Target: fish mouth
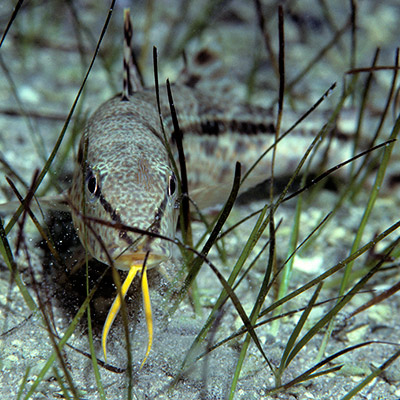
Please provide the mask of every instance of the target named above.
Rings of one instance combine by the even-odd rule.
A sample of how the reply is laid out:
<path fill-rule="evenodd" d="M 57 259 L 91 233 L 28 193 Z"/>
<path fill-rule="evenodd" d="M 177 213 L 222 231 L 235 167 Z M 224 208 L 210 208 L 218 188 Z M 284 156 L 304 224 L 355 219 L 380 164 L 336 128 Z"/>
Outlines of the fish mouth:
<path fill-rule="evenodd" d="M 149 269 L 158 265 L 163 261 L 169 258 L 165 254 L 161 254 L 151 253 L 141 251 L 137 251 L 132 253 L 124 253 L 118 256 L 114 261 L 117 268 L 123 270 L 129 270 L 133 266 L 142 266 L 147 255 L 146 268 Z"/>

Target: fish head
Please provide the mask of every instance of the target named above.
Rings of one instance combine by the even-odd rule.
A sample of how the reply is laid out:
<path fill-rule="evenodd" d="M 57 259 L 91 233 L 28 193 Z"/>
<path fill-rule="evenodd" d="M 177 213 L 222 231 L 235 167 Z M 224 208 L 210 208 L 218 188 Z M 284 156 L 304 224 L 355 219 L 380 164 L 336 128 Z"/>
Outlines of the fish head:
<path fill-rule="evenodd" d="M 135 111 L 138 105 L 113 99 L 116 101 L 101 106 L 88 123 L 80 143 L 70 194 L 73 221 L 81 241 L 93 257 L 108 264 L 112 261 L 117 268 L 129 270 L 133 265 L 141 265 L 147 255 L 146 266 L 150 268 L 171 257 L 171 242 L 155 235 L 173 239 L 175 235 L 178 210 L 177 196 L 178 192 L 177 181 L 170 164 L 165 144 L 147 121 L 136 119 Z"/>

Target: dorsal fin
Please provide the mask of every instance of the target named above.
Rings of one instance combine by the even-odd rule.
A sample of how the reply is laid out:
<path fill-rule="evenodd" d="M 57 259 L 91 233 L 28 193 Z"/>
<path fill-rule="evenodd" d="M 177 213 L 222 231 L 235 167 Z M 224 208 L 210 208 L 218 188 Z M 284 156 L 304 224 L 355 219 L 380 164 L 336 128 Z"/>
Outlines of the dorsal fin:
<path fill-rule="evenodd" d="M 130 96 L 135 92 L 139 90 L 143 89 L 142 78 L 136 62 L 136 59 L 132 47 L 132 38 L 133 30 L 130 15 L 130 9 L 124 9 L 124 46 L 123 69 L 123 85 L 122 100 L 129 100 Z"/>

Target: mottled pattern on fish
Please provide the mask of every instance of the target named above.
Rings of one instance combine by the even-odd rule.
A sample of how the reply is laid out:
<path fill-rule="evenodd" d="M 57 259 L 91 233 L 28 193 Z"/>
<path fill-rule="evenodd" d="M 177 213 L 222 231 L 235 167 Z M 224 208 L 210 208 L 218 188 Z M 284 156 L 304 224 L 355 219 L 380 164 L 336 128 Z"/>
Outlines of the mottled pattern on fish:
<path fill-rule="evenodd" d="M 171 182 L 175 180 L 163 137 L 153 87 L 133 94 L 128 101 L 118 96 L 101 105 L 88 122 L 80 145 L 71 193 L 72 202 L 82 210 L 84 196 L 86 200 L 86 215 L 112 220 L 143 229 L 152 227 L 153 231 L 173 238 L 176 219 L 176 192 L 169 194 Z M 175 85 L 172 89 L 180 127 L 183 132 L 183 140 L 187 165 L 190 196 L 203 208 L 224 201 L 232 184 L 234 164 L 237 160 L 241 162 L 244 175 L 260 154 L 275 142 L 275 131 L 270 110 L 246 105 L 219 103 L 208 95 L 192 88 Z M 309 135 L 296 133 L 288 136 L 277 148 L 277 161 L 274 169 L 276 176 L 290 175 L 312 140 L 312 131 Z M 121 268 L 130 268 L 127 255 L 137 251 L 134 243 L 138 236 L 127 232 L 116 235 L 115 229 L 101 226 L 101 236 L 117 266 Z M 247 184 L 247 188 L 269 178 L 271 157 L 267 155 L 253 172 Z M 165 89 L 161 86 L 162 104 L 166 134 L 169 139 L 173 129 Z M 344 148 L 339 140 L 333 140 L 331 146 L 332 164 L 350 155 L 350 149 Z M 158 240 L 151 241 L 152 255 L 169 256 L 169 245 Z M 96 238 L 89 241 L 90 252 L 98 259 L 108 262 Z M 82 233 L 82 220 L 74 216 L 74 222 Z M 87 187 L 94 178 L 94 194 Z M 85 196 L 82 195 L 82 187 L 86 188 Z M 174 142 L 170 139 L 171 147 L 175 149 Z M 87 162 L 82 156 L 87 152 Z M 156 217 L 161 220 L 156 224 Z"/>
<path fill-rule="evenodd" d="M 125 102 L 118 96 L 101 105 L 88 122 L 81 140 L 70 196 L 72 203 L 81 211 L 85 208 L 86 216 L 119 222 L 135 227 L 173 237 L 176 223 L 176 184 L 162 137 L 156 128 L 158 116 L 153 106 L 139 96 Z M 139 252 L 142 256 L 137 260 L 141 263 L 147 250 L 151 249 L 152 256 L 147 265 L 151 266 L 153 257 L 157 265 L 163 258 L 169 258 L 169 244 L 147 237 L 143 237 L 97 224 L 96 228 L 107 247 L 108 252 L 118 268 L 129 269 Z M 96 237 L 88 231 L 88 247 L 93 256 L 107 264 L 108 258 Z M 74 223 L 78 230 L 83 243 L 83 219 L 73 211 Z"/>

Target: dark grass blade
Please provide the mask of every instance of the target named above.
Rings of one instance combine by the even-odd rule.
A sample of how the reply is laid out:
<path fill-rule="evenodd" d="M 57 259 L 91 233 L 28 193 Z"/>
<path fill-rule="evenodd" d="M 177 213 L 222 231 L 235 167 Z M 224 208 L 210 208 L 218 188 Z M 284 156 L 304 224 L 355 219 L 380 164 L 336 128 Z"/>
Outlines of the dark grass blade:
<path fill-rule="evenodd" d="M 400 68 L 399 66 L 385 65 L 378 65 L 380 66 L 370 67 L 363 67 L 351 69 L 347 71 L 346 70 L 346 74 L 357 74 L 366 72 L 377 71 L 385 71 L 389 70 L 398 71 Z"/>
<path fill-rule="evenodd" d="M 138 58 L 131 43 L 132 41 L 132 25 L 130 29 L 129 28 L 130 34 L 129 43 L 130 55 L 132 59 L 131 61 L 133 65 L 131 69 L 134 70 L 130 72 L 132 72 L 132 76 L 131 77 L 132 81 L 136 87 L 135 91 L 142 90 L 145 86 L 145 84 L 143 74 L 141 69 L 141 65 L 138 62 Z M 124 12 L 125 15 L 125 12 L 130 13 L 130 9 L 125 7 Z M 130 22 L 130 26 L 132 24 L 130 15 L 128 18 Z"/>
<path fill-rule="evenodd" d="M 276 276 L 281 272 L 284 267 L 290 260 L 293 256 L 309 239 L 324 223 L 328 219 L 329 213 L 313 230 L 303 241 L 296 249 L 288 258 L 278 270 L 277 273 L 273 278 L 269 284 L 266 290 L 267 292 L 271 289 L 273 282 L 276 278 Z M 242 328 L 235 334 L 234 334 L 227 339 L 223 340 L 217 345 L 213 346 L 212 349 L 214 349 L 219 346 L 236 337 L 243 334 L 247 332 L 246 328 Z M 254 328 L 265 324 L 275 320 L 281 318 L 281 316 L 275 316 L 270 318 L 266 321 L 262 322 L 263 323 L 254 324 Z M 243 276 L 236 282 L 234 289 L 238 286 Z M 266 244 L 263 249 L 258 253 L 261 254 L 265 250 Z M 198 356 L 196 360 L 204 356 L 205 354 L 200 355 L 202 356 Z M 257 255 L 256 258 L 257 259 L 259 255 Z M 269 241 L 266 243 L 269 244 Z M 300 311 L 298 310 L 293 312 Z M 288 315 L 284 314 L 283 316 Z M 302 311 L 303 309 L 299 310 Z M 323 303 L 318 303 L 321 304 Z"/>
<path fill-rule="evenodd" d="M 170 43 L 174 43 L 174 47 L 168 53 L 170 54 L 171 58 L 175 58 L 181 55 L 185 48 L 188 42 L 195 37 L 200 36 L 201 32 L 205 30 L 206 27 L 210 25 L 212 20 L 212 16 L 216 11 L 224 2 L 224 0 L 208 0 L 205 4 L 201 9 L 198 15 L 185 30 L 182 39 L 177 43 L 175 43 L 173 38 Z"/>
<path fill-rule="evenodd" d="M 13 77 L 13 71 L 9 68 L 4 60 L 1 51 L 0 54 L 0 65 L 2 72 L 2 77 L 6 78 L 12 94 L 17 106 L 18 110 L 20 114 L 24 119 L 28 130 L 33 142 L 34 146 L 39 157 L 44 161 L 46 160 L 46 155 L 43 137 L 37 127 L 29 117 L 26 111 L 22 100 L 18 90 L 17 85 Z"/>
<path fill-rule="evenodd" d="M 390 297 L 396 293 L 400 290 L 400 282 L 397 282 L 397 283 L 393 285 L 388 289 L 379 295 L 372 298 L 372 299 L 356 309 L 350 315 L 345 318 L 349 319 L 358 314 L 375 305 L 380 303 Z"/>
<path fill-rule="evenodd" d="M 302 338 L 294 347 L 288 356 L 285 365 L 286 368 L 289 364 L 298 353 L 326 324 L 331 322 L 335 317 L 338 313 L 363 287 L 368 281 L 382 266 L 387 260 L 390 256 L 393 249 L 400 244 L 400 237 L 394 243 L 387 253 L 386 253 L 384 258 L 362 278 L 357 282 L 349 292 L 339 300 L 337 304 L 316 323 Z"/>
<path fill-rule="evenodd" d="M 309 72 L 315 65 L 317 65 L 320 60 L 337 42 L 349 28 L 351 25 L 351 21 L 349 18 L 342 26 L 327 44 L 322 48 L 319 51 L 300 72 L 287 84 L 286 88 L 286 92 L 290 92 Z"/>
<path fill-rule="evenodd" d="M 207 241 L 204 245 L 201 251 L 202 257 L 198 257 L 193 261 L 188 274 L 177 296 L 177 299 L 167 314 L 172 314 L 176 309 L 199 272 L 204 259 L 216 241 L 220 232 L 228 217 L 236 199 L 240 185 L 240 163 L 236 163 L 234 180 L 231 192 L 225 205 Z"/>
<path fill-rule="evenodd" d="M 353 155 L 355 155 L 357 150 L 359 147 L 360 138 L 362 130 L 362 126 L 363 118 L 365 114 L 365 110 L 367 106 L 368 98 L 370 91 L 374 75 L 371 71 L 367 76 L 364 84 L 363 85 L 363 92 L 361 96 L 361 102 L 358 113 L 357 124 L 353 142 Z M 379 48 L 377 48 L 372 63 L 372 68 L 375 66 L 378 60 L 380 51 Z M 354 170 L 354 165 L 353 168 Z"/>
<path fill-rule="evenodd" d="M 221 340 L 213 345 L 208 347 L 208 349 L 198 356 L 197 355 L 196 361 L 197 361 L 204 357 L 219 347 L 247 333 L 247 330 L 244 326 L 237 331 L 229 336 Z M 270 323 L 277 320 L 295 315 L 296 313 L 303 312 L 308 306 L 297 309 L 288 311 L 279 315 L 275 315 L 253 325 L 254 329 L 258 329 L 260 327 Z M 329 303 L 335 301 L 339 299 L 338 297 L 326 300 L 314 304 L 313 308 L 328 304 Z"/>
<path fill-rule="evenodd" d="M 283 9 L 282 5 L 278 5 L 278 21 L 279 43 L 279 87 L 278 110 L 278 125 L 280 125 L 280 120 L 282 115 L 283 109 L 284 100 L 285 84 L 285 48 L 284 25 L 284 18 Z M 279 135 L 279 129 L 277 129 L 277 135 Z"/>
<path fill-rule="evenodd" d="M 63 113 L 39 111 L 27 109 L 26 114 L 29 118 L 41 120 L 46 120 L 64 122 L 66 118 L 66 115 L 62 114 Z M 0 110 L 0 114 L 12 117 L 20 117 L 21 113 L 13 108 L 1 107 Z"/>
<path fill-rule="evenodd" d="M 364 231 L 378 195 L 383 182 L 394 144 L 400 129 L 400 114 L 393 128 L 390 138 L 392 142 L 385 147 L 380 166 L 377 172 L 375 182 L 372 189 L 363 215 L 352 245 L 351 253 L 355 251 L 360 245 Z M 342 295 L 345 291 L 348 285 L 353 266 L 354 261 L 350 261 L 345 267 L 339 291 L 339 295 Z M 333 326 L 333 318 L 324 338 L 323 344 L 320 349 L 319 357 L 321 357 L 327 345 Z"/>
<path fill-rule="evenodd" d="M 365 387 L 374 379 L 378 376 L 391 365 L 395 361 L 400 357 L 400 349 L 399 349 L 378 368 L 375 370 L 361 382 L 353 389 L 344 396 L 341 400 L 348 400 L 358 393 Z"/>
<path fill-rule="evenodd" d="M 284 33 L 284 27 L 283 10 L 281 4 L 278 8 L 278 20 L 279 42 L 279 77 L 278 106 L 276 126 L 275 133 L 275 145 L 280 135 L 284 101 L 285 81 L 285 65 L 284 52 L 285 48 Z M 274 173 L 276 157 L 276 150 L 278 146 L 274 145 L 272 151 L 271 165 L 270 184 L 270 203 L 273 203 L 274 191 Z M 273 209 L 270 209 L 270 221 L 274 220 L 273 219 Z"/>
<path fill-rule="evenodd" d="M 369 341 L 361 343 L 349 347 L 339 351 L 326 358 L 322 361 L 318 363 L 294 379 L 268 392 L 268 394 L 273 394 L 280 391 L 288 389 L 298 384 L 314 378 L 318 376 L 325 375 L 328 373 L 332 372 L 331 369 L 326 370 L 319 373 L 314 373 L 319 369 L 325 365 L 331 362 L 337 358 L 345 354 L 353 351 L 360 348 L 374 344 L 382 343 L 383 344 L 391 344 L 387 343 L 378 341 Z M 344 364 L 333 367 L 333 371 L 340 370 Z"/>
<path fill-rule="evenodd" d="M 380 148 L 385 148 L 389 145 L 393 145 L 396 140 L 395 137 L 384 142 L 366 150 L 347 160 L 341 163 L 340 163 L 321 174 L 317 177 L 313 179 L 305 186 L 299 189 L 293 193 L 284 198 L 282 201 L 287 201 L 295 197 L 306 190 L 307 190 L 312 186 L 316 184 L 334 172 L 348 164 L 353 162 L 358 159 L 363 157 L 372 152 Z"/>
<path fill-rule="evenodd" d="M 107 269 L 99 279 L 95 285 L 90 292 L 89 296 L 85 300 L 81 306 L 67 329 L 61 339 L 57 344 L 57 346 L 60 351 L 64 347 L 76 328 L 76 327 L 86 311 L 89 304 L 93 296 L 97 290 L 101 281 L 107 273 Z M 47 372 L 51 367 L 56 360 L 57 356 L 55 350 L 53 352 L 42 369 L 37 375 L 37 377 L 30 388 L 28 392 L 24 398 L 24 400 L 28 400 L 35 392 L 38 386 L 42 381 L 44 379 Z"/>
<path fill-rule="evenodd" d="M 7 35 L 9 30 L 10 30 L 11 26 L 15 19 L 19 11 L 22 6 L 24 0 L 18 0 L 18 1 L 9 20 L 1 38 L 0 43 L 0 49 Z"/>
<path fill-rule="evenodd" d="M 351 42 L 350 61 L 350 65 L 353 69 L 354 68 L 356 64 L 357 44 L 357 5 L 355 0 L 350 0 L 351 11 L 350 15 L 351 29 Z"/>
<path fill-rule="evenodd" d="M 332 93 L 336 86 L 336 83 L 333 83 L 325 93 L 318 99 L 316 103 L 305 112 L 289 129 L 279 136 L 271 146 L 261 154 L 259 158 L 256 160 L 243 177 L 241 183 L 243 183 L 255 168 L 258 164 L 273 148 L 277 146 L 279 142 L 292 132 L 296 127 L 300 125 L 302 121 L 306 119 L 315 109 L 317 109 L 320 104 Z"/>
<path fill-rule="evenodd" d="M 153 46 L 153 65 L 154 83 L 154 87 L 156 98 L 156 102 L 160 120 L 160 127 L 163 134 L 164 142 L 165 147 L 168 153 L 168 156 L 171 163 L 177 179 L 178 181 L 178 186 L 181 187 L 181 179 L 178 168 L 173 155 L 169 141 L 169 139 L 166 134 L 164 127 L 163 118 L 161 110 L 160 95 L 160 91 L 158 75 L 158 57 L 157 48 Z"/>
<path fill-rule="evenodd" d="M 34 187 L 32 189 L 35 193 L 39 186 L 49 170 L 51 165 L 55 158 L 66 133 L 68 126 L 84 88 L 95 61 L 100 48 L 100 46 L 107 30 L 109 24 L 116 0 L 112 0 L 110 4 L 109 10 L 98 41 L 90 64 L 77 94 L 72 105 L 62 129 L 60 134 L 52 151 L 37 179 Z M 6 235 L 10 231 L 19 217 L 23 210 L 23 206 L 20 206 L 5 228 Z"/>
<path fill-rule="evenodd" d="M 25 388 L 27 384 L 29 375 L 30 373 L 31 368 L 32 367 L 28 366 L 25 372 L 24 376 L 21 381 L 21 382 L 17 395 L 16 399 L 19 400 L 21 400 L 20 399 Z"/>
<path fill-rule="evenodd" d="M 68 393 L 68 391 L 65 386 L 62 378 L 59 373 L 57 368 L 53 366 L 52 370 L 56 380 L 62 392 L 63 396 L 65 400 L 70 400 L 71 398 Z M 74 398 L 75 400 L 75 395 Z"/>
<path fill-rule="evenodd" d="M 322 274 L 308 282 L 306 284 L 295 290 L 283 298 L 278 300 L 273 304 L 269 306 L 261 312 L 259 318 L 267 314 L 276 308 L 294 298 L 305 291 L 323 281 L 328 277 L 332 275 L 337 272 L 343 268 L 350 262 L 356 259 L 368 251 L 374 248 L 376 245 L 378 243 L 400 228 L 400 221 L 397 222 L 378 235 L 372 240 L 367 243 L 349 256 L 326 271 Z M 394 245 L 389 248 L 394 250 Z M 393 243 L 397 243 L 397 240 Z"/>
<path fill-rule="evenodd" d="M 182 198 L 181 205 L 182 209 L 181 216 L 181 227 L 185 243 L 186 243 L 192 246 L 192 238 L 190 224 L 189 190 L 185 157 L 183 145 L 183 133 L 180 129 L 174 103 L 169 81 L 168 78 L 166 83 L 171 115 L 174 129 L 172 133 L 172 138 L 175 142 L 178 150 L 178 155 L 181 175 L 181 190 Z"/>
<path fill-rule="evenodd" d="M 262 11 L 261 0 L 254 0 L 254 4 L 255 6 L 258 24 L 264 40 L 263 40 L 269 60 L 272 66 L 276 78 L 279 78 L 279 69 L 278 64 L 275 53 L 273 47 L 271 38 L 267 29 L 266 23 L 264 15 Z"/>
<path fill-rule="evenodd" d="M 28 249 L 25 242 L 24 243 L 25 256 L 28 262 L 28 269 L 30 273 L 32 284 L 33 290 L 36 295 L 38 307 L 41 313 L 42 320 L 46 329 L 51 343 L 59 363 L 63 371 L 65 379 L 67 380 L 69 388 L 73 396 L 74 400 L 79 400 L 79 397 L 77 389 L 74 384 L 72 377 L 68 369 L 66 360 L 62 353 L 61 354 L 61 349 L 58 345 L 55 335 L 52 328 L 52 324 L 50 320 L 46 310 L 46 306 L 42 298 L 39 287 L 36 282 L 34 275 L 33 268 L 30 261 L 30 257 Z"/>
<path fill-rule="evenodd" d="M 260 289 L 250 316 L 250 321 L 253 326 L 257 320 L 259 313 L 268 291 L 268 285 L 273 270 L 276 270 L 276 249 L 275 230 L 274 213 L 276 209 L 274 206 L 269 209 L 269 250 L 268 263 Z M 275 143 L 279 137 L 283 111 L 285 84 L 285 51 L 284 24 L 283 9 L 281 5 L 278 8 L 279 53 L 279 86 L 278 109 L 275 136 Z M 246 336 L 240 352 L 238 360 L 231 384 L 229 395 L 230 400 L 234 397 L 237 385 L 250 342 L 251 337 L 253 336 L 252 332 L 248 332 Z M 270 185 L 270 203 L 273 203 L 274 191 L 274 170 L 276 155 L 276 146 L 274 146 L 272 155 Z M 275 368 L 266 356 L 265 359 L 271 371 L 275 374 Z"/>
<path fill-rule="evenodd" d="M 12 279 L 16 284 L 25 302 L 29 309 L 33 312 L 38 312 L 38 308 L 36 303 L 30 294 L 25 285 L 19 274 L 17 265 L 14 258 L 10 245 L 8 241 L 4 226 L 2 221 L 0 219 L 0 251 L 7 266 L 11 274 Z"/>
<path fill-rule="evenodd" d="M 91 311 L 90 304 L 88 304 L 86 312 L 87 312 L 88 341 L 89 341 L 90 356 L 92 363 L 93 372 L 94 374 L 98 392 L 101 400 L 106 400 L 106 396 L 104 390 L 104 388 L 99 370 L 98 363 L 94 346 L 92 324 Z M 89 260 L 87 252 L 86 253 L 85 261 L 86 267 L 86 283 L 87 297 L 90 293 L 89 272 Z"/>
<path fill-rule="evenodd" d="M 297 340 L 314 306 L 322 288 L 323 282 L 320 282 L 317 287 L 307 306 L 304 310 L 291 335 L 288 340 L 281 358 L 280 364 L 276 373 L 277 380 L 275 385 L 280 386 L 282 377 L 284 371 L 287 366 L 288 357 L 294 347 Z"/>

